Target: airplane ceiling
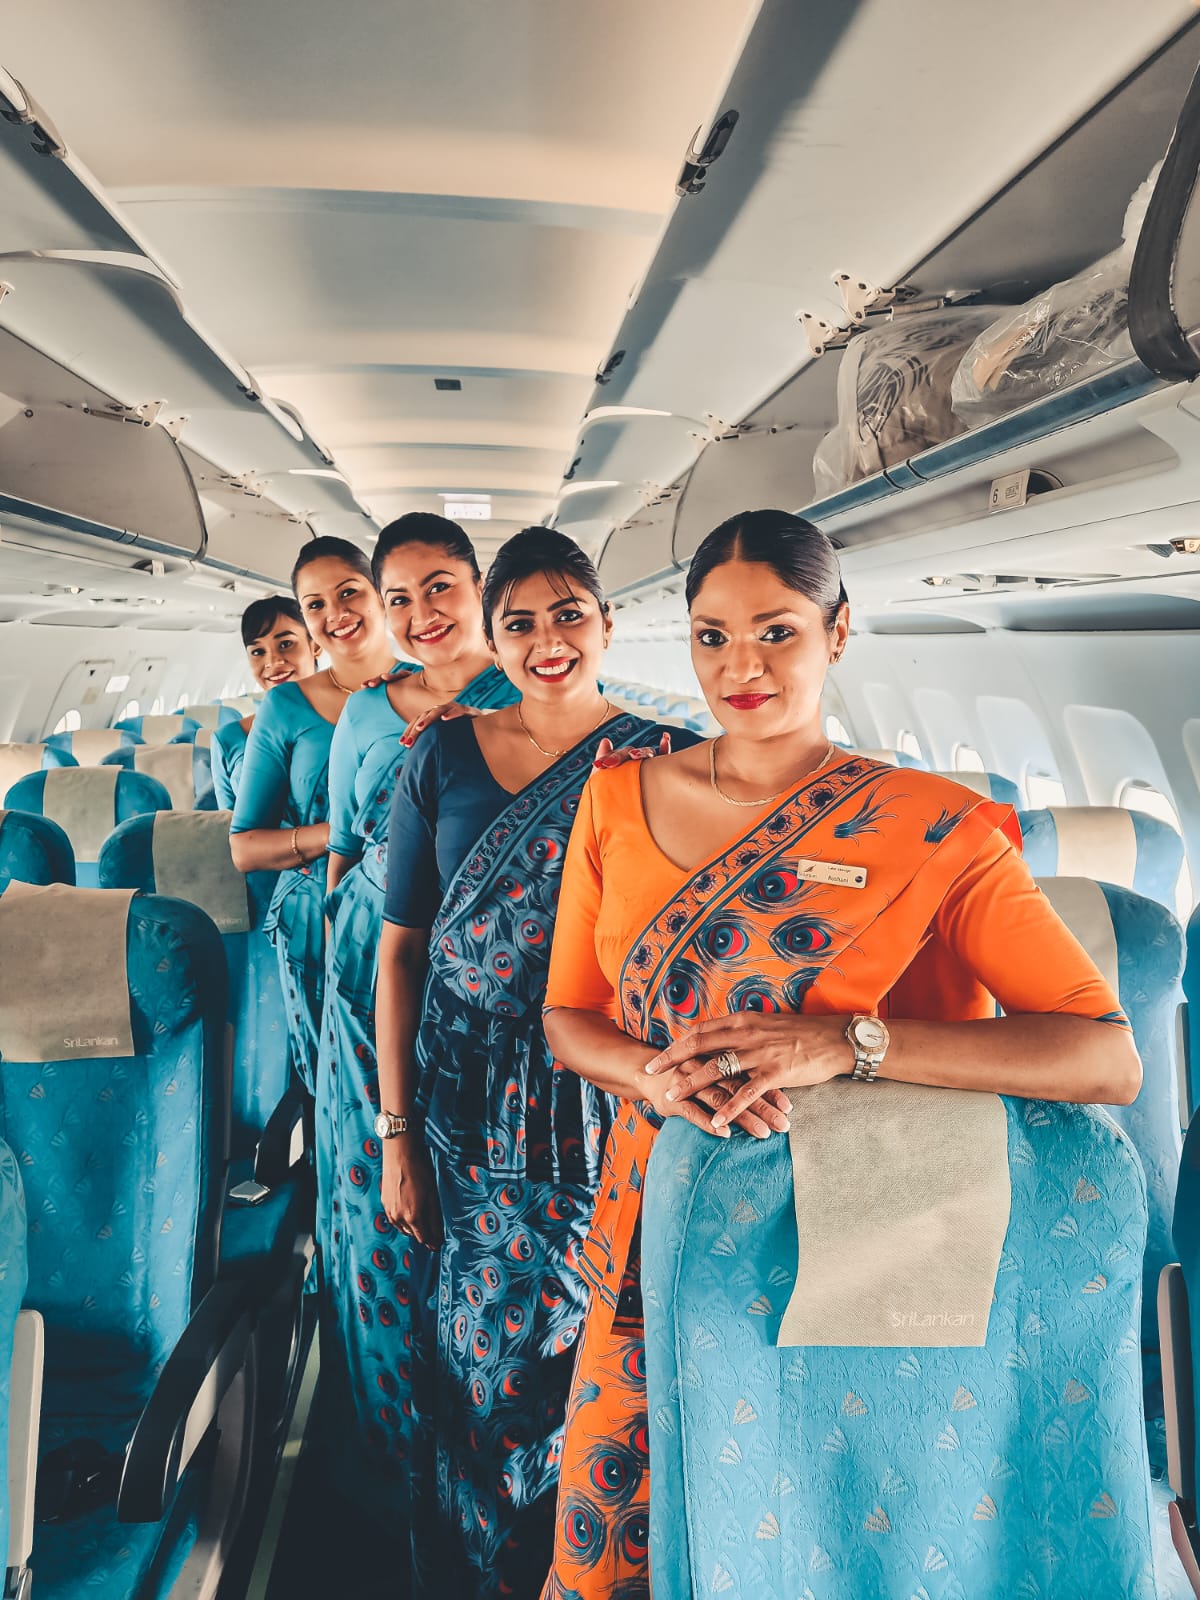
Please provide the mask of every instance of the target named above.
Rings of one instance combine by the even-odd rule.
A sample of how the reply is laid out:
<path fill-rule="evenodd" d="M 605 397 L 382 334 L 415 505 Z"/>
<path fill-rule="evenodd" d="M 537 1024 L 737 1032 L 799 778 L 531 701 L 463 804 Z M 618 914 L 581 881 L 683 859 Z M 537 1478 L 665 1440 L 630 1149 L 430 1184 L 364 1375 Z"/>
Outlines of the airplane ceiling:
<path fill-rule="evenodd" d="M 58 0 L 50 7 L 15 4 L 6 10 L 0 57 L 178 285 L 187 311 L 272 398 L 296 408 L 376 521 L 440 505 L 439 496 L 491 497 L 493 521 L 473 524 L 485 557 L 512 530 L 551 512 L 597 369 L 656 245 L 689 140 L 710 115 L 755 8 L 754 0 L 612 0 L 589 8 L 548 0 L 441 0 L 435 7 L 410 0 L 205 0 L 204 5 L 163 5 L 160 0 Z"/>

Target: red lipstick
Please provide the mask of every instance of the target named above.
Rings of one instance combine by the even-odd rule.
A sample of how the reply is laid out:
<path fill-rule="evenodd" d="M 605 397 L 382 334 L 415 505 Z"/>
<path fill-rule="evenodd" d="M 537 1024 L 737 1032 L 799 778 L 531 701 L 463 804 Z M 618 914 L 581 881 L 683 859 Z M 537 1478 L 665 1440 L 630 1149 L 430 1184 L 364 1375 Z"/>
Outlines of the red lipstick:
<path fill-rule="evenodd" d="M 745 694 L 726 697 L 726 703 L 734 709 L 739 710 L 753 710 L 759 708 L 774 697 L 769 694 Z"/>

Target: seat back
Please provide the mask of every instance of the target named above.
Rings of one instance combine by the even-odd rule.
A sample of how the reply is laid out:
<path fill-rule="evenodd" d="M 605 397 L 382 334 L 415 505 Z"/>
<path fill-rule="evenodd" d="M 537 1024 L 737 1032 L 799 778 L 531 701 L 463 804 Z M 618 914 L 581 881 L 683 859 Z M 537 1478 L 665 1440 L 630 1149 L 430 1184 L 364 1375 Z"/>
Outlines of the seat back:
<path fill-rule="evenodd" d="M 101 845 L 114 826 L 131 816 L 171 808 L 171 798 L 165 786 L 145 774 L 103 767 L 83 768 L 62 775 L 62 781 L 54 772 L 38 772 L 21 779 L 10 792 L 10 809 L 30 812 L 57 822 L 70 839 L 75 859 L 75 882 L 82 887 L 98 886 L 97 866 Z"/>
<path fill-rule="evenodd" d="M 46 745 L 71 755 L 81 767 L 99 765 L 104 758 L 115 750 L 143 743 L 139 736 L 127 730 L 119 729 L 89 729 L 50 735 L 45 741 Z"/>
<path fill-rule="evenodd" d="M 238 714 L 231 708 L 219 702 L 213 702 L 187 706 L 185 714 L 188 718 L 198 723 L 202 729 L 213 730 L 231 720 L 237 720 Z"/>
<path fill-rule="evenodd" d="M 270 1114 L 281 1099 L 288 1083 L 288 1034 L 277 956 L 263 929 L 273 876 L 253 874 L 247 879 L 235 872 L 229 852 L 229 813 L 145 814 L 122 823 L 106 840 L 99 862 L 100 887 L 134 889 L 148 894 L 163 893 L 198 904 L 220 929 L 229 971 L 228 1020 L 232 1030 L 231 1151 L 235 1160 L 250 1156 Z"/>
<path fill-rule="evenodd" d="M 889 748 L 874 748 L 872 749 L 855 749 L 854 753 L 868 759 L 901 768 L 927 769 L 925 762 L 904 752 Z M 955 773 L 950 775 L 957 780 L 961 779 L 962 774 Z"/>
<path fill-rule="evenodd" d="M 47 769 L 74 766 L 78 764 L 73 756 L 47 743 L 0 743 L 0 804 L 4 804 L 7 793 L 16 783 L 29 774 Z"/>
<path fill-rule="evenodd" d="M 1153 899 L 1172 910 L 1184 855 L 1182 839 L 1168 823 L 1124 808 L 1084 806 L 1023 811 L 1019 815 L 1025 860 L 1036 877 L 1081 877 L 1116 884 Z"/>
<path fill-rule="evenodd" d="M 1186 1313 L 1183 1320 L 1188 1348 L 1176 1351 L 1177 1396 L 1187 1402 L 1190 1415 L 1180 1418 L 1179 1436 L 1190 1458 L 1181 1475 L 1193 1498 L 1200 1478 L 1200 1116 L 1193 1119 L 1184 1143 L 1179 1176 L 1173 1234 L 1176 1253 L 1186 1290 Z"/>
<path fill-rule="evenodd" d="M 196 734 L 186 733 L 164 745 L 144 745 L 115 751 L 105 758 L 101 765 L 118 767 L 154 778 L 167 789 L 174 809 L 178 811 L 204 810 L 216 811 L 217 805 L 212 776 L 211 749 L 208 743 L 198 742 L 207 729 Z"/>
<path fill-rule="evenodd" d="M 1200 1108 L 1200 907 L 1192 915 L 1187 925 L 1185 970 L 1183 979 L 1184 1001 L 1180 1016 L 1180 1037 L 1184 1068 L 1183 1079 L 1186 1104 L 1186 1120 L 1190 1123 L 1193 1113 Z"/>
<path fill-rule="evenodd" d="M 10 1463 L 9 1473 L 0 1478 L 0 1549 L 12 1551 L 12 1516 L 21 1517 L 21 1506 L 12 1504 L 12 1497 L 24 1488 L 17 1470 L 19 1445 L 10 1461 L 10 1410 L 15 1400 L 19 1410 L 21 1397 L 14 1392 L 14 1378 L 20 1383 L 20 1374 L 14 1370 L 14 1350 L 18 1320 L 25 1296 L 28 1274 L 27 1251 L 27 1222 L 24 1193 L 17 1160 L 12 1150 L 0 1140 L 0 1461 Z"/>
<path fill-rule="evenodd" d="M 714 1140 L 679 1117 L 661 1129 L 645 1175 L 642 1237 L 648 1402 L 646 1418 L 630 1417 L 629 1430 L 649 1426 L 653 1478 L 649 1539 L 656 1594 L 941 1596 L 982 1600 L 1051 1594 L 1045 1575 L 1070 1572 L 1071 1595 L 1143 1595 L 1153 1564 L 1140 1400 L 1137 1321 L 1146 1212 L 1141 1168 L 1124 1134 L 1097 1108 L 1005 1100 L 1011 1205 L 984 1345 L 976 1347 L 777 1346 L 784 1309 L 805 1275 L 787 1138 Z M 625 1438 L 598 1443 L 597 1484 L 626 1472 Z M 882 1164 L 878 1192 L 855 1202 L 887 1208 L 891 1178 Z M 914 1292 L 912 1310 L 926 1317 L 942 1313 Z M 845 1083 L 847 1107 L 858 1086 Z"/>
<path fill-rule="evenodd" d="M 0 810 L 0 885 L 13 880 L 35 885 L 55 883 L 75 884 L 75 863 L 70 841 L 63 829 L 49 819 L 29 812 Z"/>
<path fill-rule="evenodd" d="M 1176 1022 L 1183 962 L 1183 932 L 1173 915 L 1156 901 L 1111 884 L 1098 884 L 1082 878 L 1039 879 L 1039 886 L 1108 981 L 1130 1023 L 1143 1068 L 1143 1085 L 1133 1105 L 1110 1108 L 1112 1117 L 1127 1131 L 1145 1170 L 1149 1211 L 1149 1226 L 1144 1265 L 1143 1348 L 1147 1355 L 1147 1414 L 1155 1442 L 1162 1413 L 1157 1368 L 1158 1333 L 1156 1308 L 1157 1286 L 1162 1267 L 1174 1257 L 1171 1235 L 1181 1147 Z"/>
<path fill-rule="evenodd" d="M 1021 800 L 1019 788 L 1013 781 L 998 774 L 987 772 L 963 771 L 945 771 L 936 774 L 995 802 L 1012 806 L 1016 810 L 1020 810 Z"/>
<path fill-rule="evenodd" d="M 145 744 L 165 744 L 180 733 L 189 732 L 193 734 L 199 730 L 201 724 L 189 716 L 179 713 L 162 715 L 150 714 L 123 719 L 114 724 L 115 728 L 136 734 Z"/>
<path fill-rule="evenodd" d="M 17 1154 L 30 1215 L 28 1304 L 43 1314 L 46 1326 L 46 1387 L 43 1413 L 53 1441 L 54 1418 L 94 1419 L 135 1419 L 195 1306 L 214 1278 L 222 1199 L 227 1109 L 224 1092 L 225 963 L 218 936 L 207 916 L 181 901 L 62 887 L 19 893 L 10 885 L 0 896 L 0 935 L 6 951 L 28 950 L 32 972 L 49 951 L 61 981 L 48 999 L 59 1040 L 72 1050 L 58 1059 L 47 1049 L 35 1060 L 14 1059 L 1 1041 L 0 1134 Z M 124 1041 L 94 1030 L 114 1005 L 124 1011 L 131 1054 L 95 1055 Z M 31 977 L 10 969 L 0 976 L 0 994 Z M 0 1041 L 10 1026 L 0 1014 Z"/>

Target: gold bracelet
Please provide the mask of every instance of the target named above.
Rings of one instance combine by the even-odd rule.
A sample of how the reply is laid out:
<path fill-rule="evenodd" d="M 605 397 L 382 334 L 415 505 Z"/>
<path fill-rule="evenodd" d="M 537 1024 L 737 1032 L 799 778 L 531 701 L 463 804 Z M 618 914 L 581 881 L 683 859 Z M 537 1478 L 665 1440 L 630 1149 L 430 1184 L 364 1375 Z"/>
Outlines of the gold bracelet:
<path fill-rule="evenodd" d="M 298 840 L 299 826 L 293 828 L 291 839 L 291 849 L 297 860 L 300 865 L 305 865 L 305 859 L 298 845 Z"/>

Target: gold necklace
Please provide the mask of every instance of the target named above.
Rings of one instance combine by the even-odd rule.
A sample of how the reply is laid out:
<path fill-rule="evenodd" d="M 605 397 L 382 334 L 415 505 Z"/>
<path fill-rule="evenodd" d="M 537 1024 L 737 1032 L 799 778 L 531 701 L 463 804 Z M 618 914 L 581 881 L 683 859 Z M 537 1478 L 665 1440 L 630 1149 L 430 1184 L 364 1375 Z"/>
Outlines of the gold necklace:
<path fill-rule="evenodd" d="M 336 675 L 332 666 L 327 669 L 331 681 L 335 688 L 348 697 L 355 691 L 341 684 Z"/>
<path fill-rule="evenodd" d="M 518 701 L 516 705 L 517 716 L 522 730 L 529 741 L 541 754 L 549 758 L 555 759 L 567 753 L 573 746 L 569 745 L 560 750 L 549 750 L 540 745 L 530 732 L 523 717 L 522 702 Z M 598 722 L 583 737 L 588 737 L 615 713 L 607 698 L 604 702 L 604 710 Z"/>
<path fill-rule="evenodd" d="M 716 768 L 716 747 L 719 740 L 715 739 L 710 742 L 710 751 L 709 760 L 711 785 L 716 794 L 727 803 L 735 806 L 759 808 L 779 798 L 795 785 L 798 779 L 792 779 L 785 788 L 772 795 L 752 800 L 742 800 L 731 796 L 721 789 L 717 779 Z M 819 760 L 812 764 L 801 776 L 807 776 L 816 771 L 831 757 L 834 747 L 832 742 L 828 742 Z"/>

